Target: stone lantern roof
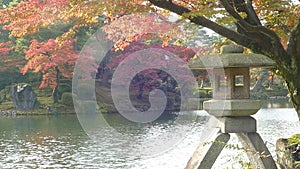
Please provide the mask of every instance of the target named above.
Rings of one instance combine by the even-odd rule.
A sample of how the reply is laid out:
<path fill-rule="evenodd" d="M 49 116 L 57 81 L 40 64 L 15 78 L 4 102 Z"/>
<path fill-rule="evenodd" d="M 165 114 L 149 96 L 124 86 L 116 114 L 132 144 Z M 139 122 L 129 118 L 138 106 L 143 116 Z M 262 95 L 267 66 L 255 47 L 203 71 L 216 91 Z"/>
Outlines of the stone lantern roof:
<path fill-rule="evenodd" d="M 251 115 L 257 112 L 260 108 L 259 101 L 253 100 L 250 99 L 250 67 L 273 67 L 276 65 L 273 60 L 263 55 L 259 54 L 243 54 L 244 48 L 240 46 L 226 45 L 221 47 L 221 54 L 204 56 L 197 58 L 193 60 L 189 63 L 190 68 L 195 70 L 198 69 L 213 69 L 211 77 L 213 92 L 213 100 L 208 101 L 204 102 L 203 108 L 212 115 L 217 116 L 244 116 Z"/>
<path fill-rule="evenodd" d="M 221 54 L 213 55 L 207 55 L 199 57 L 194 59 L 189 62 L 189 67 L 192 69 L 201 69 L 216 68 L 237 67 L 268 67 L 266 68 L 274 67 L 276 64 L 273 60 L 264 55 L 258 54 L 244 54 L 243 52 L 243 48 L 239 46 L 227 45 L 221 47 Z"/>

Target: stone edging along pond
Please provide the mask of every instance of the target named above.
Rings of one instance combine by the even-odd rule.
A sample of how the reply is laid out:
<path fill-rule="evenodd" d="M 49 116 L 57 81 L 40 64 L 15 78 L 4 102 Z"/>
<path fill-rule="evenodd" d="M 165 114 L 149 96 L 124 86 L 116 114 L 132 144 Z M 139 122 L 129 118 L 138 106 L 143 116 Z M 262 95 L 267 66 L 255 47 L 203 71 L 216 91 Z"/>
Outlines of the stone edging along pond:
<path fill-rule="evenodd" d="M 68 111 L 63 113 L 59 113 L 55 111 L 39 110 L 40 109 L 34 110 L 36 109 L 30 110 L 17 110 L 14 109 L 10 110 L 0 110 L 0 117 L 12 117 L 28 115 L 44 115 L 61 114 L 75 114 L 75 112 L 73 111 Z"/>
<path fill-rule="evenodd" d="M 13 117 L 17 115 L 17 111 L 13 110 L 0 110 L 0 117 L 7 116 L 12 116 Z"/>

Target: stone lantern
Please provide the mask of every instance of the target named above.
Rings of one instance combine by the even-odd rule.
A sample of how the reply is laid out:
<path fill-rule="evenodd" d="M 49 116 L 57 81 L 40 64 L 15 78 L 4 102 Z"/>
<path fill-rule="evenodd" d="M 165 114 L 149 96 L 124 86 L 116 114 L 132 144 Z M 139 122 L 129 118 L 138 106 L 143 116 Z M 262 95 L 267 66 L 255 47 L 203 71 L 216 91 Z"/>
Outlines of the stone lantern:
<path fill-rule="evenodd" d="M 196 168 L 207 169 L 211 168 L 227 142 L 228 142 L 230 137 L 229 133 L 235 133 L 245 149 L 247 149 L 247 154 L 253 168 L 268 169 L 272 169 L 277 168 L 275 163 L 268 149 L 259 135 L 256 131 L 256 120 L 251 115 L 255 114 L 260 108 L 260 101 L 250 99 L 250 78 L 249 71 L 250 67 L 275 67 L 275 62 L 264 55 L 256 54 L 243 54 L 243 48 L 239 46 L 228 45 L 221 47 L 221 55 L 203 56 L 193 60 L 189 63 L 190 69 L 212 69 L 213 89 L 213 99 L 203 103 L 203 109 L 213 116 L 211 121 L 212 125 L 207 143 L 202 143 L 197 149 L 186 166 L 187 169 L 192 169 Z"/>

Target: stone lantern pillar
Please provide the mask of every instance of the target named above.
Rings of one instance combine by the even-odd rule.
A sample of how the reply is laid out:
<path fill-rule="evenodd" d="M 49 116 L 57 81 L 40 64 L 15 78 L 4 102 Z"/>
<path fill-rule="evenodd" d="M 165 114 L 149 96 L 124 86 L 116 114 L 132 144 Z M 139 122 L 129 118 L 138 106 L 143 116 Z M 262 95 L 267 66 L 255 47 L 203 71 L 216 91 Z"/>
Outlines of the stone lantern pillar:
<path fill-rule="evenodd" d="M 186 169 L 210 169 L 227 142 L 229 141 L 230 133 L 236 134 L 239 140 L 247 151 L 248 157 L 253 168 L 258 169 L 272 169 L 277 168 L 275 163 L 269 151 L 256 129 L 256 120 L 251 115 L 255 114 L 260 108 L 260 101 L 250 99 L 250 82 L 249 67 L 274 67 L 275 65 L 274 61 L 263 55 L 255 54 L 243 54 L 243 47 L 235 46 L 226 45 L 221 48 L 221 55 L 205 56 L 192 60 L 189 64 L 191 69 L 213 69 L 213 99 L 203 103 L 203 108 L 212 116 L 212 129 L 210 135 L 206 143 L 201 143 L 187 164 Z"/>

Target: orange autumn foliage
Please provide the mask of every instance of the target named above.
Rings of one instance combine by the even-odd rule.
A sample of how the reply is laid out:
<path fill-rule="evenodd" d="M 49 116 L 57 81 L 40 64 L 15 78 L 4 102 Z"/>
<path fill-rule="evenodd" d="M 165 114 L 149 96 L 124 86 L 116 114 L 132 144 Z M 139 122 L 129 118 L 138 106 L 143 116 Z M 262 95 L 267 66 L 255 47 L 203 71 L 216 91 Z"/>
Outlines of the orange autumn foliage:
<path fill-rule="evenodd" d="M 25 59 L 29 62 L 22 68 L 21 73 L 25 74 L 27 71 L 31 70 L 34 72 L 41 72 L 43 75 L 43 79 L 41 85 L 40 83 L 40 88 L 44 88 L 50 86 L 54 87 L 57 85 L 56 78 L 58 71 L 63 76 L 67 78 L 71 78 L 72 76 L 73 67 L 75 63 L 78 56 L 78 51 L 74 50 L 73 46 L 73 42 L 70 40 L 64 42 L 62 46 L 55 39 L 50 39 L 46 42 L 39 42 L 36 40 L 32 40 L 29 49 L 24 51 L 26 55 L 25 54 Z"/>

